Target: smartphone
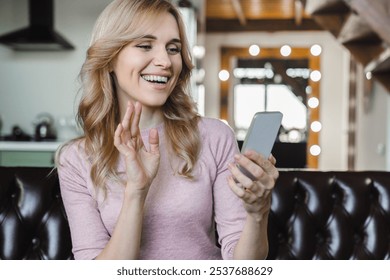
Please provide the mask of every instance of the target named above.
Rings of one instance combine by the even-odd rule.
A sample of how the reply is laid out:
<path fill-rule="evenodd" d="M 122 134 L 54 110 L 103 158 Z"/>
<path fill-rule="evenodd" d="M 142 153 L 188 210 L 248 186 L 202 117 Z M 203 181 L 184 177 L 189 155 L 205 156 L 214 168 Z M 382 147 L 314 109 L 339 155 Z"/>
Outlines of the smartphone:
<path fill-rule="evenodd" d="M 266 112 L 257 112 L 254 116 L 252 120 L 242 147 L 241 151 L 243 154 L 246 150 L 251 149 L 263 155 L 267 160 L 270 155 L 280 128 L 283 116 L 282 112 L 276 111 L 268 111 Z M 240 167 L 240 170 L 247 176 L 253 179 L 253 176 L 247 171 L 244 168 Z"/>

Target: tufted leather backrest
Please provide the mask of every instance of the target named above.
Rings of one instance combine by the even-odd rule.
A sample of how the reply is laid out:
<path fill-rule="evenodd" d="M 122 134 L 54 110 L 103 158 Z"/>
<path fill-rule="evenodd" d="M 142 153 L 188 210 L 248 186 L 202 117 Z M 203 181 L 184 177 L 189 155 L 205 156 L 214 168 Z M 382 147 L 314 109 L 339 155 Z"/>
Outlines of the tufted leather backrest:
<path fill-rule="evenodd" d="M 4 167 L 0 167 L 0 259 L 72 259 L 71 248 L 70 234 L 59 190 L 58 178 L 56 172 L 51 173 L 51 168 L 16 167 L 18 168 Z"/>
<path fill-rule="evenodd" d="M 271 212 L 269 222 L 269 238 L 270 246 L 269 259 L 390 259 L 390 172 L 331 172 L 309 171 L 281 171 L 272 198 Z"/>
<path fill-rule="evenodd" d="M 273 193 L 271 211 L 269 221 L 269 259 L 390 259 L 390 172 L 332 172 L 310 171 L 288 171 L 282 170 Z M 70 233 L 60 194 L 57 173 L 48 168 L 16 167 L 12 168 L 0 167 L 0 259 L 72 259 Z"/>

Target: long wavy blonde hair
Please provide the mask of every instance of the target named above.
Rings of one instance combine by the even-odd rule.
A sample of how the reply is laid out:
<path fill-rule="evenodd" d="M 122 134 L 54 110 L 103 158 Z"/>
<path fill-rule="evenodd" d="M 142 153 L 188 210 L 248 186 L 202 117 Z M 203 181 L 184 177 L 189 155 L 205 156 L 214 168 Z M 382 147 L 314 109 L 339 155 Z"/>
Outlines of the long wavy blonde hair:
<path fill-rule="evenodd" d="M 116 168 L 120 154 L 115 147 L 113 141 L 114 132 L 120 120 L 119 106 L 113 80 L 110 74 L 111 63 L 116 57 L 122 48 L 134 40 L 144 35 L 138 32 L 144 29 L 145 25 L 151 24 L 160 15 L 167 12 L 173 15 L 177 22 L 182 44 L 182 69 L 176 86 L 163 107 L 165 130 L 166 138 L 173 153 L 184 161 L 184 163 L 178 173 L 188 178 L 192 178 L 193 169 L 198 157 L 200 149 L 200 138 L 198 128 L 199 116 L 196 111 L 196 105 L 188 94 L 189 81 L 193 67 L 187 39 L 185 33 L 185 27 L 179 11 L 168 0 L 115 0 L 107 6 L 97 20 L 94 28 L 90 46 L 87 52 L 87 56 L 80 73 L 83 94 L 78 109 L 77 119 L 84 132 L 85 149 L 91 163 L 91 177 L 95 186 L 105 188 L 106 178 L 117 177 Z"/>

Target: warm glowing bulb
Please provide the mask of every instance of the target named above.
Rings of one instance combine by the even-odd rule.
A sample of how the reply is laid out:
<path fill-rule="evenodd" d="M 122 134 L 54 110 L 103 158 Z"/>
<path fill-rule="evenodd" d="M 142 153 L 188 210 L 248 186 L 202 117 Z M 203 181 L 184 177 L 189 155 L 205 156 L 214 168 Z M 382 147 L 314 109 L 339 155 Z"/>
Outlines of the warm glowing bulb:
<path fill-rule="evenodd" d="M 260 47 L 257 45 L 254 44 L 249 47 L 249 52 L 251 56 L 257 56 L 260 52 Z"/>
<path fill-rule="evenodd" d="M 223 81 L 227 81 L 229 79 L 230 75 L 228 71 L 226 70 L 222 70 L 218 73 L 220 74 L 218 75 L 220 80 Z"/>
<path fill-rule="evenodd" d="M 194 57 L 198 59 L 202 59 L 205 55 L 205 48 L 204 46 L 196 45 L 195 45 L 192 50 L 193 52 Z"/>
<path fill-rule="evenodd" d="M 311 72 L 310 75 L 310 79 L 315 82 L 317 82 L 321 80 L 321 72 L 317 70 L 315 70 Z"/>
<path fill-rule="evenodd" d="M 312 97 L 308 99 L 308 106 L 313 109 L 318 107 L 319 103 L 319 99 L 316 97 Z"/>
<path fill-rule="evenodd" d="M 319 145 L 312 145 L 310 148 L 310 154 L 314 156 L 318 156 L 321 152 L 321 149 Z"/>
<path fill-rule="evenodd" d="M 290 46 L 286 45 L 285 45 L 281 47 L 280 50 L 281 55 L 286 57 L 290 55 L 292 51 Z"/>
<path fill-rule="evenodd" d="M 311 123 L 311 127 L 310 125 L 312 131 L 314 132 L 318 132 L 322 129 L 322 125 L 319 121 L 315 121 Z"/>
<path fill-rule="evenodd" d="M 321 54 L 322 50 L 321 46 L 317 44 L 316 44 L 312 46 L 311 45 L 310 51 L 313 56 L 319 56 Z"/>

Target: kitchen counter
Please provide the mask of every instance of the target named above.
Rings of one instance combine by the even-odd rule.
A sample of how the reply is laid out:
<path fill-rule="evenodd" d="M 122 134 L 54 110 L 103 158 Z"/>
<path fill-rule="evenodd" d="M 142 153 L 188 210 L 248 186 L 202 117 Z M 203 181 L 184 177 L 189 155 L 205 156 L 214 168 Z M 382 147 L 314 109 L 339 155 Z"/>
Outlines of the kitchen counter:
<path fill-rule="evenodd" d="M 55 152 L 57 149 L 62 143 L 63 142 L 55 141 L 44 141 L 40 142 L 32 141 L 0 141 L 0 151 L 20 151 L 41 152 Z"/>
<path fill-rule="evenodd" d="M 63 142 L 59 141 L 44 141 L 40 142 L 36 141 L 0 141 L 0 166 L 24 166 L 47 167 L 54 167 L 54 161 L 55 153 L 58 148 Z"/>

